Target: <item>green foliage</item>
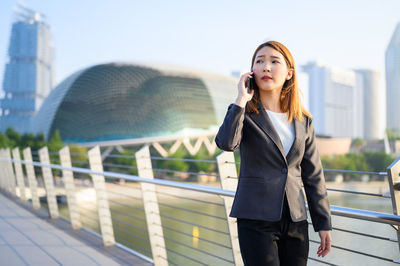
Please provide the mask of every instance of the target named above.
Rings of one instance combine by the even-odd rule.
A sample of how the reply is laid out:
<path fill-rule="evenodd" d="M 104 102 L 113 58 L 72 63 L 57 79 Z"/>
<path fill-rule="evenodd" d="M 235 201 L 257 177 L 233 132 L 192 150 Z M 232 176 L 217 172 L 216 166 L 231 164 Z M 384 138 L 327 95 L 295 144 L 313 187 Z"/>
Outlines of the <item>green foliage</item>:
<path fill-rule="evenodd" d="M 10 148 L 11 149 L 20 145 L 17 145 L 21 143 L 21 137 L 18 132 L 13 129 L 14 128 L 8 127 L 5 133 L 5 135 L 8 140 L 8 145 Z"/>
<path fill-rule="evenodd" d="M 155 163 L 157 164 L 157 168 L 164 169 L 172 170 L 177 171 L 188 171 L 189 169 L 189 164 L 186 162 L 179 160 L 159 160 Z M 176 159 L 181 159 L 185 158 L 186 153 L 180 148 L 172 157 Z"/>
<path fill-rule="evenodd" d="M 0 148 L 5 148 L 9 147 L 8 138 L 0 132 Z"/>
<path fill-rule="evenodd" d="M 136 161 L 135 154 L 136 150 L 132 150 L 124 149 L 122 153 L 118 153 L 118 155 L 122 155 L 125 157 L 112 157 L 108 159 L 107 158 L 107 162 L 110 162 L 111 164 L 125 166 L 129 166 L 126 168 L 121 168 L 116 166 L 112 166 L 108 167 L 108 171 L 121 172 L 133 175 L 138 175 L 137 169 L 136 166 L 137 166 Z"/>
<path fill-rule="evenodd" d="M 44 133 L 39 133 L 39 134 L 35 136 L 35 143 L 33 147 L 31 147 L 33 151 L 34 150 L 38 150 L 43 147 L 47 145 L 45 138 Z"/>
<path fill-rule="evenodd" d="M 49 150 L 49 151 L 56 152 L 62 149 L 63 145 L 62 140 L 60 136 L 59 130 L 57 129 L 52 135 L 49 140 L 47 145 Z"/>
<path fill-rule="evenodd" d="M 364 153 L 366 160 L 366 162 L 369 167 L 369 171 L 386 171 L 386 169 L 395 159 L 395 157 L 391 155 L 384 152 L 366 152 Z"/>
<path fill-rule="evenodd" d="M 365 141 L 364 140 L 360 138 L 357 138 L 352 141 L 352 146 L 357 147 L 362 147 L 365 143 Z"/>
<path fill-rule="evenodd" d="M 32 133 L 28 133 L 23 135 L 22 134 L 21 141 L 18 146 L 19 146 L 20 149 L 22 149 L 26 147 L 30 147 L 32 148 L 35 144 L 35 137 Z"/>
<path fill-rule="evenodd" d="M 321 156 L 322 166 L 327 169 L 333 169 L 376 172 L 385 171 L 388 166 L 396 159 L 392 156 L 383 152 L 374 152 L 369 151 L 361 153 L 353 153 L 337 156 Z M 28 133 L 21 136 L 13 128 L 8 128 L 4 134 L 0 132 L 0 148 L 10 148 L 19 147 L 21 152 L 25 147 L 31 147 L 31 151 L 36 151 L 45 146 L 48 146 L 50 152 L 58 152 L 63 146 L 59 131 L 57 129 L 47 142 L 43 133 L 35 135 Z M 218 171 L 216 164 L 207 162 L 196 162 L 177 160 L 152 159 L 153 169 L 173 170 L 177 172 L 168 172 L 155 170 L 155 176 L 162 178 L 174 178 L 179 177 L 180 179 L 189 180 L 197 179 L 197 174 L 180 173 L 183 172 L 190 172 L 197 173 L 201 172 L 214 173 Z M 126 149 L 121 153 L 117 153 L 128 157 L 109 157 L 104 162 L 110 164 L 104 168 L 107 171 L 122 172 L 134 175 L 138 174 L 136 166 L 135 151 Z M 182 145 L 171 157 L 175 159 L 191 159 L 216 161 L 216 155 L 210 155 L 207 149 L 203 146 L 196 155 L 190 155 L 188 151 Z M 73 166 L 80 167 L 88 167 L 87 148 L 74 145 L 70 145 L 71 158 L 73 162 Z M 343 174 L 346 180 L 358 178 L 361 175 L 355 174 Z M 355 139 L 352 144 L 358 146 L 364 144 L 362 140 Z M 152 147 L 150 151 L 153 156 L 160 156 Z M 241 159 L 237 150 L 234 154 L 237 162 Z M 60 163 L 57 161 L 51 161 L 54 163 Z M 327 177 L 333 174 L 327 173 Z M 162 146 L 167 147 L 168 143 Z M 239 173 L 239 164 L 237 168 Z"/>
<path fill-rule="evenodd" d="M 205 162 L 193 162 L 189 164 L 189 171 L 194 172 L 215 172 L 216 170 L 216 164 Z M 207 149 L 200 149 L 198 153 L 194 155 L 189 155 L 186 157 L 190 159 L 201 160 L 215 160 L 212 155 L 211 157 Z"/>
<path fill-rule="evenodd" d="M 0 134 L 0 148 L 10 148 L 11 151 L 14 147 L 18 147 L 21 151 L 27 147 L 30 147 L 32 151 L 36 151 L 45 146 L 49 144 L 46 142 L 44 134 L 42 133 L 37 134 L 36 136 L 31 133 L 26 133 L 21 136 L 18 132 L 13 129 L 14 128 L 8 127 L 4 135 L 1 131 Z M 62 141 L 59 137 L 59 132 L 57 137 L 56 135 L 51 142 L 49 142 L 51 146 L 55 148 L 62 147 Z"/>
<path fill-rule="evenodd" d="M 180 172 L 174 172 L 156 171 L 156 177 L 161 178 L 168 178 L 191 181 L 195 181 L 203 175 L 191 174 L 183 173 L 186 172 L 197 173 L 201 172 L 210 173 L 214 173 L 217 171 L 217 167 L 215 163 L 207 162 L 198 162 L 175 160 L 176 159 L 191 159 L 207 161 L 208 160 L 215 161 L 215 155 L 210 155 L 207 149 L 203 145 L 200 149 L 195 155 L 191 155 L 186 149 L 183 145 L 174 153 L 169 156 L 173 160 L 165 159 L 167 160 L 161 159 L 152 160 L 153 168 L 156 169 L 162 169 L 176 171 Z M 159 157 L 158 153 L 155 149 L 151 148 L 150 151 L 153 156 Z M 168 145 L 162 145 L 165 147 Z"/>
<path fill-rule="evenodd" d="M 370 151 L 362 153 L 351 153 L 343 155 L 335 156 L 321 156 L 322 166 L 327 169 L 349 170 L 354 171 L 361 171 L 376 172 L 385 171 L 386 169 L 396 158 L 391 155 L 387 154 L 383 152 L 373 152 Z M 346 180 L 358 178 L 361 175 L 357 174 L 343 174 Z M 327 174 L 328 177 L 333 174 Z"/>
<path fill-rule="evenodd" d="M 398 129 L 386 129 L 386 133 L 388 137 L 389 140 L 400 140 L 400 130 Z"/>
<path fill-rule="evenodd" d="M 82 147 L 74 144 L 70 144 L 69 147 L 70 152 L 71 156 L 72 165 L 76 167 L 87 167 L 88 164 L 87 149 L 86 147 Z"/>

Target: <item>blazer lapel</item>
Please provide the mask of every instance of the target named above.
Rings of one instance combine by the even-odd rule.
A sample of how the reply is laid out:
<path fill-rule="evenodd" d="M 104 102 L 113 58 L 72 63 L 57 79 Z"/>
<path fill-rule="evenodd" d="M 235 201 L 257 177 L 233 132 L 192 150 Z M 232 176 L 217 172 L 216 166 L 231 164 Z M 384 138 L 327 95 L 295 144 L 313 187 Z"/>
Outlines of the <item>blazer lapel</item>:
<path fill-rule="evenodd" d="M 291 157 L 294 153 L 295 150 L 298 149 L 303 140 L 304 143 L 305 130 L 304 123 L 297 120 L 298 119 L 293 119 L 295 132 L 295 138 L 294 142 L 291 147 L 286 157 L 287 161 L 290 161 Z"/>
<path fill-rule="evenodd" d="M 279 150 L 282 156 L 286 162 L 289 162 L 291 158 L 295 152 L 299 147 L 304 140 L 305 134 L 305 122 L 301 122 L 296 119 L 293 119 L 295 134 L 295 140 L 286 156 L 279 136 L 274 127 L 268 115 L 264 109 L 260 105 L 258 109 L 259 110 L 259 114 L 253 113 L 249 115 L 252 120 L 270 137 Z"/>
<path fill-rule="evenodd" d="M 278 134 L 275 130 L 273 125 L 265 110 L 260 106 L 259 105 L 258 111 L 259 109 L 259 114 L 253 113 L 249 115 L 252 120 L 270 137 L 279 150 L 281 154 L 286 162 L 286 158 L 283 147 L 281 143 L 280 138 Z"/>

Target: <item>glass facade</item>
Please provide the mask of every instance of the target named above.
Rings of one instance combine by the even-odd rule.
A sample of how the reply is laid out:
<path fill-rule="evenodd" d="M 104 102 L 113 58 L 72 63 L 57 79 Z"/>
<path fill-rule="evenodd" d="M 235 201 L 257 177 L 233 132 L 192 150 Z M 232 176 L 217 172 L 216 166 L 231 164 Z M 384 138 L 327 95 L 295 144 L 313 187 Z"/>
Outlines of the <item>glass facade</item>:
<path fill-rule="evenodd" d="M 194 132 L 203 132 L 217 129 L 225 114 L 228 106 L 234 99 L 237 93 L 237 79 L 205 72 L 178 68 L 174 66 L 122 64 L 111 63 L 94 66 L 77 72 L 65 80 L 51 92 L 37 115 L 32 121 L 31 128 L 34 133 L 43 132 L 47 137 L 58 129 L 63 141 L 82 142 L 140 138 L 158 136 L 164 136 Z"/>
<path fill-rule="evenodd" d="M 52 52 L 52 48 L 50 42 L 50 32 L 49 25 L 43 21 L 42 15 L 26 8 L 21 7 L 17 10 L 18 20 L 12 26 L 8 52 L 9 60 L 5 67 L 3 83 L 3 89 L 5 96 L 0 102 L 0 107 L 2 110 L 2 116 L 0 116 L 0 130 L 4 132 L 7 127 L 12 127 L 20 133 L 24 133 L 28 131 L 31 117 L 35 115 L 52 88 L 53 81 Z"/>
<path fill-rule="evenodd" d="M 357 73 L 353 70 L 348 70 L 330 66 L 324 65 L 318 62 L 312 62 L 302 67 L 309 76 L 309 99 L 310 111 L 313 116 L 315 130 L 317 135 L 341 138 L 364 138 L 364 101 L 363 94 L 364 92 L 363 81 L 360 73 Z"/>
<path fill-rule="evenodd" d="M 385 58 L 386 90 L 386 127 L 391 130 L 400 134 L 400 106 L 399 102 L 400 96 L 400 23 L 398 23 L 395 30 L 393 34 L 390 42 L 386 50 Z"/>

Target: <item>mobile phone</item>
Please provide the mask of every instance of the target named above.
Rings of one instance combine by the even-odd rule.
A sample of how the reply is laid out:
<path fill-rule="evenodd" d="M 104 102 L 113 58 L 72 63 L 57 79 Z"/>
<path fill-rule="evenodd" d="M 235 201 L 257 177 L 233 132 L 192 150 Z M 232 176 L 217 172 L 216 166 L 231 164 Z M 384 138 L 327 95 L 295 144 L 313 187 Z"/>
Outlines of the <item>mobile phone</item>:
<path fill-rule="evenodd" d="M 251 90 L 255 90 L 257 88 L 255 82 L 254 78 L 248 78 L 247 80 L 247 84 L 248 92 L 250 93 Z"/>

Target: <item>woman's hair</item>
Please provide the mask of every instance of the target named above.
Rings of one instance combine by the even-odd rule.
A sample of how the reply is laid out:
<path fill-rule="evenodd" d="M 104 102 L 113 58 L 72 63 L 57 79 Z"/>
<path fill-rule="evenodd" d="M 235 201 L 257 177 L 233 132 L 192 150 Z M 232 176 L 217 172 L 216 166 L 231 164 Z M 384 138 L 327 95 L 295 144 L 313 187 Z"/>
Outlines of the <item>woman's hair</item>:
<path fill-rule="evenodd" d="M 301 102 L 300 95 L 300 90 L 298 84 L 296 71 L 295 64 L 293 57 L 289 50 L 282 44 L 276 41 L 268 41 L 258 46 L 253 55 L 251 65 L 251 70 L 254 64 L 255 58 L 259 50 L 265 47 L 270 47 L 282 54 L 285 60 L 288 69 L 292 69 L 293 73 L 290 79 L 285 81 L 282 88 L 280 100 L 280 104 L 282 111 L 288 113 L 288 120 L 292 121 L 294 118 L 298 120 L 303 121 L 305 116 L 311 117 L 311 115 L 304 107 Z M 254 83 L 255 87 L 254 94 L 252 98 L 248 103 L 246 107 L 246 112 L 253 112 L 258 113 L 258 109 L 260 101 L 259 89 L 255 81 Z"/>

